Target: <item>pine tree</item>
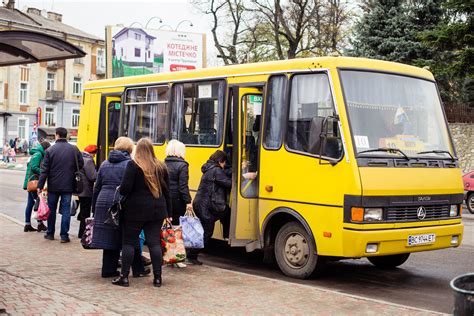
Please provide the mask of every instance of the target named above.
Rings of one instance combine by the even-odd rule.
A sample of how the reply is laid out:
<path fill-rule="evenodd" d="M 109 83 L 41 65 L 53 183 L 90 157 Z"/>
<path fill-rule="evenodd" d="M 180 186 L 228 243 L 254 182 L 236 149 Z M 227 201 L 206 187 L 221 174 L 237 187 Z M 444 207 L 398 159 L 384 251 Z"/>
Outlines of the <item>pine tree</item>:
<path fill-rule="evenodd" d="M 355 27 L 355 37 L 352 42 L 353 48 L 349 51 L 349 55 L 354 56 L 366 57 L 405 63 L 410 63 L 419 57 L 423 49 L 423 44 L 416 37 L 417 28 L 410 13 L 409 8 L 405 2 L 400 0 L 381 0 L 379 1 L 372 1 L 366 4 L 365 13 Z"/>

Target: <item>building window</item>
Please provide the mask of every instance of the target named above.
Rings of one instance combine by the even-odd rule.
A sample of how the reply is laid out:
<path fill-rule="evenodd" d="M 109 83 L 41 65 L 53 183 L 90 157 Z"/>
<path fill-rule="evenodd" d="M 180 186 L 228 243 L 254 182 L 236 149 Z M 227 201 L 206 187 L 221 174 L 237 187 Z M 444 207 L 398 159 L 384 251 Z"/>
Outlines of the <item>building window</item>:
<path fill-rule="evenodd" d="M 46 107 L 45 110 L 45 126 L 50 127 L 55 127 L 56 125 L 56 112 L 54 107 Z"/>
<path fill-rule="evenodd" d="M 55 74 L 53 73 L 47 73 L 47 90 L 50 91 L 55 89 Z"/>
<path fill-rule="evenodd" d="M 97 69 L 104 69 L 105 65 L 104 50 L 99 49 L 98 51 L 97 49 Z"/>
<path fill-rule="evenodd" d="M 82 61 L 85 59 L 81 58 L 75 58 L 74 61 L 75 64 L 81 64 L 85 63 Z M 77 45 L 78 48 L 82 50 L 83 50 L 83 47 L 79 45 Z"/>
<path fill-rule="evenodd" d="M 21 139 L 26 139 L 27 137 L 27 119 L 25 118 L 19 118 L 18 121 L 18 137 Z"/>
<path fill-rule="evenodd" d="M 20 84 L 20 104 L 27 104 L 28 102 L 28 84 L 27 82 L 23 82 L 21 83 Z"/>
<path fill-rule="evenodd" d="M 74 77 L 73 86 L 73 95 L 81 95 L 82 93 L 82 78 L 80 77 Z"/>
<path fill-rule="evenodd" d="M 78 109 L 72 109 L 72 126 L 73 128 L 77 128 L 79 125 L 80 110 Z"/>
<path fill-rule="evenodd" d="M 0 104 L 2 104 L 4 100 L 4 82 L 2 81 L 0 81 Z"/>
<path fill-rule="evenodd" d="M 141 40 L 141 34 L 135 33 L 135 39 L 137 40 Z"/>
<path fill-rule="evenodd" d="M 141 49 L 139 48 L 135 48 L 135 57 L 141 57 Z"/>

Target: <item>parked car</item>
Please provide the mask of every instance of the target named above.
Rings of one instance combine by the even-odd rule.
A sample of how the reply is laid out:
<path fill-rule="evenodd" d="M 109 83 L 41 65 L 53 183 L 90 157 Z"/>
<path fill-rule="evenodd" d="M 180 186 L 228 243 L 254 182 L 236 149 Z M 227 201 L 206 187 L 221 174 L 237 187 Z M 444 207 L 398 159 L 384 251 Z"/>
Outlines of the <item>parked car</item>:
<path fill-rule="evenodd" d="M 468 210 L 470 213 L 474 214 L 474 171 L 471 171 L 463 176 L 464 187 L 465 195 L 465 199 Z"/>

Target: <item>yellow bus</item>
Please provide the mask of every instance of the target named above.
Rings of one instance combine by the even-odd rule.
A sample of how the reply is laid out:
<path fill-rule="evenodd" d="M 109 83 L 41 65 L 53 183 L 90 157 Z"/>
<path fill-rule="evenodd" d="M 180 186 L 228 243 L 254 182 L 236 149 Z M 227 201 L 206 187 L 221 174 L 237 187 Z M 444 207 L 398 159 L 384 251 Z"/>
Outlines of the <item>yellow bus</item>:
<path fill-rule="evenodd" d="M 326 261 L 365 257 L 376 266 L 388 268 L 402 265 L 411 253 L 459 246 L 462 239 L 461 205 L 463 196 L 461 173 L 436 84 L 432 74 L 427 70 L 397 63 L 366 59 L 339 57 L 324 57 L 239 65 L 197 70 L 94 81 L 85 85 L 80 117 L 78 144 L 80 149 L 89 144 L 98 144 L 99 150 L 98 162 L 105 160 L 117 136 L 127 136 L 136 141 L 142 137 L 152 138 L 157 157 L 165 159 L 164 149 L 169 140 L 178 139 L 187 145 L 186 159 L 190 165 L 190 190 L 195 194 L 201 177 L 201 166 L 215 150 L 220 149 L 228 153 L 233 176 L 233 187 L 230 195 L 231 213 L 230 234 L 227 241 L 230 246 L 263 251 L 265 260 L 274 260 L 284 274 L 297 278 L 307 278 L 313 273 L 320 272 Z M 217 221 L 213 237 L 222 238 L 222 225 Z"/>

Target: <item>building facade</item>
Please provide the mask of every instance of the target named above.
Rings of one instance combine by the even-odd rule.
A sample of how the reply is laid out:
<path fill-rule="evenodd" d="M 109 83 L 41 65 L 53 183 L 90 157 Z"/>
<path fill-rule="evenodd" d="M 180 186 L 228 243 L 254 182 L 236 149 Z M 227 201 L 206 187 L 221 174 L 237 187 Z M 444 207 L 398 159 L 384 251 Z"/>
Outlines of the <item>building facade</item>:
<path fill-rule="evenodd" d="M 62 23 L 62 15 L 54 12 L 47 12 L 34 8 L 28 8 L 26 12 L 19 11 L 7 5 L 0 8 L 0 30 L 26 30 L 46 33 L 60 38 L 82 49 L 87 55 L 83 58 L 47 62 L 25 65 L 5 67 L 0 68 L 0 147 L 7 141 L 17 138 L 32 140 L 43 137 L 51 137 L 54 133 L 54 129 L 60 126 L 68 129 L 73 140 L 77 134 L 81 99 L 83 86 L 86 81 L 105 78 L 105 49 L 103 40 L 87 33 Z"/>

